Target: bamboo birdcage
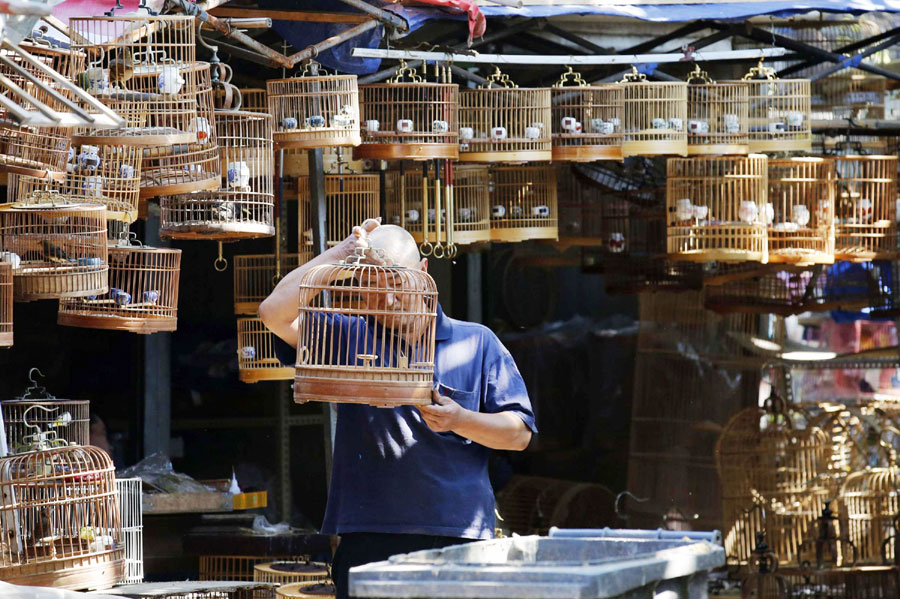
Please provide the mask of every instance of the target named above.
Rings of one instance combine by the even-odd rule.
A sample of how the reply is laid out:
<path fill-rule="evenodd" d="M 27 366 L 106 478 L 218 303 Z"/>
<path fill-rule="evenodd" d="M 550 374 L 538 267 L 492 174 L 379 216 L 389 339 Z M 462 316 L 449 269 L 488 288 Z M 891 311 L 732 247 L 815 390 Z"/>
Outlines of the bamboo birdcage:
<path fill-rule="evenodd" d="M 272 137 L 272 116 L 265 114 L 237 111 L 218 111 L 216 125 L 219 132 L 217 170 L 221 170 L 222 179 L 218 190 L 197 192 L 185 195 L 165 196 L 160 199 L 161 217 L 160 235 L 165 238 L 184 239 L 245 239 L 274 235 L 274 193 L 273 189 L 274 159 Z"/>
<path fill-rule="evenodd" d="M 267 80 L 266 85 L 268 111 L 274 118 L 274 139 L 277 147 L 300 149 L 341 146 L 356 146 L 361 143 L 360 130 L 360 108 L 356 75 L 318 74 L 320 66 L 314 63 L 307 63 L 301 76 L 284 79 Z"/>
<path fill-rule="evenodd" d="M 238 255 L 234 257 L 234 306 L 235 314 L 257 314 L 259 305 L 273 290 L 282 277 L 311 259 L 313 255 L 311 251 L 300 254 L 284 254 Z"/>
<path fill-rule="evenodd" d="M 490 169 L 491 240 L 501 242 L 515 242 L 533 239 L 558 239 L 558 216 L 556 174 L 553 165 L 540 165 L 514 166 L 495 166 Z"/>
<path fill-rule="evenodd" d="M 32 383 L 20 397 L 10 400 L 0 401 L 0 406 L 8 445 L 12 453 L 19 453 L 28 449 L 25 438 L 32 433 L 26 423 L 26 412 L 34 406 L 41 406 L 36 410 L 32 410 L 27 419 L 28 425 L 38 426 L 42 429 L 53 430 L 57 437 L 67 443 L 74 443 L 81 446 L 90 444 L 90 405 L 88 400 L 57 399 L 34 379 L 35 373 L 43 376 L 38 369 L 34 368 L 29 371 L 29 379 Z"/>
<path fill-rule="evenodd" d="M 874 468 L 851 473 L 846 479 L 840 493 L 840 501 L 844 509 L 847 522 L 847 535 L 859 551 L 859 562 L 865 564 L 881 563 L 883 557 L 889 560 L 895 559 L 892 543 L 885 543 L 893 528 L 894 520 L 900 512 L 900 479 L 896 466 L 884 468 Z"/>
<path fill-rule="evenodd" d="M 326 246 L 333 246 L 344 240 L 353 228 L 369 218 L 373 218 L 380 214 L 380 179 L 378 174 L 360 174 L 348 173 L 325 174 L 324 179 L 326 206 L 325 222 Z M 311 194 L 309 176 L 297 177 L 298 221 L 298 251 L 302 254 L 312 251 L 313 244 Z"/>
<path fill-rule="evenodd" d="M 19 266 L 13 270 L 14 296 L 17 301 L 86 296 L 107 292 L 108 275 L 105 206 L 72 202 L 59 194 L 39 192 L 18 202 L 0 205 L 0 242 L 3 250 L 16 255 Z"/>
<path fill-rule="evenodd" d="M 276 337 L 257 316 L 237 319 L 237 332 L 239 379 L 246 383 L 274 380 L 290 380 L 294 377 L 295 369 L 291 366 L 284 366 L 276 355 L 275 348 Z"/>
<path fill-rule="evenodd" d="M 240 88 L 239 90 L 241 97 L 241 110 L 249 112 L 270 113 L 268 103 L 267 90 L 260 88 Z"/>
<path fill-rule="evenodd" d="M 0 255 L 0 347 L 11 347 L 13 342 L 13 263 L 3 260 L 3 255 Z"/>
<path fill-rule="evenodd" d="M 836 185 L 835 200 L 835 260 L 863 261 L 881 259 L 890 260 L 898 257 L 897 238 L 897 156 L 858 156 L 835 156 Z"/>
<path fill-rule="evenodd" d="M 116 478 L 116 483 L 120 515 L 122 523 L 125 565 L 123 578 L 118 582 L 122 584 L 137 584 L 143 582 L 144 577 L 143 554 L 142 486 L 142 478 Z"/>
<path fill-rule="evenodd" d="M 667 246 L 670 257 L 677 260 L 706 261 L 749 261 L 766 262 L 768 255 L 766 227 L 763 221 L 767 194 L 767 156 L 754 154 L 749 156 L 721 157 L 669 158 L 667 164 Z"/>
<path fill-rule="evenodd" d="M 624 116 L 623 87 L 615 84 L 589 86 L 570 66 L 551 90 L 552 140 L 552 160 L 557 161 L 590 162 L 597 160 L 622 160 L 622 123 Z M 575 86 L 566 86 L 571 75 Z"/>
<path fill-rule="evenodd" d="M 38 450 L 0 459 L 0 493 L 9 500 L 0 504 L 0 517 L 5 533 L 0 549 L 0 578 L 9 583 L 75 589 L 99 589 L 111 587 L 120 581 L 124 572 L 123 539 L 113 464 L 106 451 L 90 446 L 62 446 L 52 432 L 34 435 Z"/>
<path fill-rule="evenodd" d="M 353 149 L 354 159 L 397 160 L 457 159 L 460 155 L 458 118 L 460 98 L 459 85 L 446 82 L 428 82 L 412 68 L 401 62 L 401 67 L 393 77 L 384 84 L 360 85 L 360 97 L 361 119 L 363 126 L 362 143 Z"/>
<path fill-rule="evenodd" d="M 377 266 L 365 263 L 365 254 L 357 253 L 340 263 L 315 267 L 307 272 L 301 280 L 296 372 L 294 386 L 294 400 L 299 403 L 314 401 L 356 403 L 385 407 L 430 404 L 433 381 L 437 291 L 433 279 L 424 271 L 396 266 Z M 328 301 L 317 302 L 325 291 Z"/>
<path fill-rule="evenodd" d="M 32 96 L 53 110 L 61 112 L 68 111 L 69 107 L 52 94 L 47 92 L 46 87 L 57 91 L 60 87 L 46 72 L 24 59 L 21 54 L 11 49 L 0 49 L 0 56 L 13 64 L 3 62 L 0 66 L 0 74 Z M 75 79 L 76 75 L 85 71 L 85 53 L 58 46 L 55 39 L 34 35 L 32 39 L 27 38 L 18 45 L 39 63 L 44 65 L 71 81 Z M 22 100 L 15 94 L 7 94 L 7 99 L 27 111 L 33 111 L 35 106 Z M 4 106 L 0 110 L 0 119 L 9 120 L 9 109 Z"/>
<path fill-rule="evenodd" d="M 334 599 L 336 596 L 335 585 L 329 582 L 317 583 L 309 583 L 303 582 L 283 585 L 275 590 L 276 597 L 280 599 Z"/>
<path fill-rule="evenodd" d="M 494 72 L 480 88 L 460 92 L 459 99 L 459 162 L 540 162 L 553 160 L 551 128 L 552 117 L 550 88 L 519 88 L 496 67 Z"/>
<path fill-rule="evenodd" d="M 57 322 L 61 325 L 108 330 L 118 330 L 144 334 L 176 331 L 181 257 L 181 249 L 149 247 L 139 243 L 133 244 L 127 235 L 108 246 L 109 262 L 109 293 L 88 297 L 60 299 Z"/>
<path fill-rule="evenodd" d="M 802 265 L 815 264 L 832 264 L 834 260 L 834 161 L 824 158 L 799 157 L 768 160 L 768 200 L 764 216 L 768 226 L 768 253 L 770 262 Z"/>
<path fill-rule="evenodd" d="M 688 133 L 687 151 L 689 155 L 710 155 L 737 154 L 744 155 L 749 152 L 748 122 L 749 118 L 749 88 L 745 82 L 715 82 L 698 66 L 689 76 L 687 83 L 687 99 L 688 119 L 685 125 Z"/>
<path fill-rule="evenodd" d="M 69 155 L 70 143 L 70 130 L 60 127 L 33 127 L 25 126 L 17 127 L 2 125 L 0 129 L 0 172 L 20 174 L 59 180 L 65 178 L 65 166 Z"/>
<path fill-rule="evenodd" d="M 883 119 L 885 115 L 885 99 L 887 91 L 887 78 L 875 76 L 848 68 L 848 72 L 839 72 L 813 82 L 812 87 L 811 107 L 813 119 L 830 120 L 857 119 Z"/>
<path fill-rule="evenodd" d="M 72 48 L 86 53 L 88 64 L 100 61 L 98 66 L 113 70 L 109 81 L 126 85 L 129 80 L 127 73 L 131 70 L 133 75 L 140 75 L 149 72 L 160 72 L 154 66 L 172 64 L 177 66 L 196 62 L 196 34 L 194 17 L 186 15 L 142 15 L 138 13 L 125 16 L 72 17 L 69 22 L 73 41 Z M 120 71 L 123 77 L 115 76 Z"/>
<path fill-rule="evenodd" d="M 292 560 L 301 559 L 300 556 L 283 555 L 267 556 L 249 555 L 200 555 L 198 578 L 202 581 L 253 581 L 255 564 L 270 562 L 274 560 Z"/>
<path fill-rule="evenodd" d="M 254 565 L 253 581 L 276 583 L 281 586 L 289 584 L 300 583 L 306 584 L 327 582 L 330 574 L 327 564 L 307 561 L 273 561 Z"/>
<path fill-rule="evenodd" d="M 624 117 L 622 151 L 624 156 L 645 155 L 663 155 L 672 154 L 686 156 L 688 152 L 687 141 L 687 84 L 683 82 L 651 82 L 633 66 L 633 72 L 627 75 L 619 84 L 623 87 L 624 103 Z"/>

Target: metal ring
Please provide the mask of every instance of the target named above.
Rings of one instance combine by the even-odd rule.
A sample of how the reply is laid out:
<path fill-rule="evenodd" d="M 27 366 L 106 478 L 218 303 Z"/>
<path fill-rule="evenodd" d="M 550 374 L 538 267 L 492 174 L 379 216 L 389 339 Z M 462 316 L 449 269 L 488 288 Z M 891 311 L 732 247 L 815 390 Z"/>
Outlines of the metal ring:
<path fill-rule="evenodd" d="M 214 269 L 219 272 L 224 272 L 227 268 L 228 262 L 225 258 L 219 257 L 214 262 Z M 221 268 L 220 266 L 221 263 Z"/>
<path fill-rule="evenodd" d="M 445 257 L 445 252 L 444 247 L 440 242 L 434 246 L 433 255 L 436 259 L 441 259 Z"/>
<path fill-rule="evenodd" d="M 420 244 L 419 249 L 422 256 L 426 257 L 431 256 L 433 251 L 434 247 L 430 242 L 426 241 Z"/>

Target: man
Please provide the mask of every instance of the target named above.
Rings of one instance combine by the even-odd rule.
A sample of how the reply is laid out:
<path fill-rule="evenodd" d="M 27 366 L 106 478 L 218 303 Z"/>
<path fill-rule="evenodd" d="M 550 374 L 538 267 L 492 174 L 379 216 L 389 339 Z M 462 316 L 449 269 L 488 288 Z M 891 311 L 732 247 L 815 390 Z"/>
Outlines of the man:
<path fill-rule="evenodd" d="M 447 318 L 438 304 L 437 310 L 433 404 L 416 408 L 407 406 L 388 409 L 352 404 L 339 404 L 331 483 L 322 532 L 342 537 L 331 568 L 339 599 L 348 598 L 347 574 L 350 567 L 387 559 L 391 555 L 493 537 L 494 499 L 488 476 L 488 449 L 525 450 L 536 427 L 525 385 L 511 356 L 492 332 L 482 325 Z M 298 302 L 312 302 L 312 296 L 300 297 L 298 286 L 305 273 L 315 266 L 339 262 L 363 247 L 369 262 L 427 270 L 427 259 L 420 259 L 415 241 L 405 229 L 370 219 L 355 229 L 346 240 L 288 274 L 259 308 L 260 319 L 280 338 L 279 357 L 286 365 L 295 363 L 298 338 Z M 371 347 L 378 324 L 364 319 L 341 316 L 328 320 L 328 326 L 342 327 L 340 339 L 368 339 Z"/>

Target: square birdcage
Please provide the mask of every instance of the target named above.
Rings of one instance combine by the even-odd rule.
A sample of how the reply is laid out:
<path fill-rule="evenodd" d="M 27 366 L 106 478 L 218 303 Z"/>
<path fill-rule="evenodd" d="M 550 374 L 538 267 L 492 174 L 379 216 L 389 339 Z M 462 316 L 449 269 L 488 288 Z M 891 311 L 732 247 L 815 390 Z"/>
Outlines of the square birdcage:
<path fill-rule="evenodd" d="M 689 155 L 728 155 L 747 154 L 749 150 L 748 123 L 749 119 L 749 88 L 745 82 L 717 82 L 711 79 L 708 74 L 697 67 L 689 76 L 687 90 L 687 100 L 688 118 L 686 125 L 688 136 L 687 147 Z"/>
<path fill-rule="evenodd" d="M 326 245 L 333 246 L 344 240 L 353 228 L 369 218 L 374 218 L 380 214 L 380 177 L 375 174 L 340 173 L 324 175 L 326 207 L 325 221 Z M 302 254 L 313 250 L 313 242 L 311 200 L 311 192 L 309 186 L 309 176 L 297 177 L 298 221 L 298 251 Z"/>
<path fill-rule="evenodd" d="M 0 401 L 0 409 L 2 413 L 7 442 L 11 453 L 19 453 L 27 449 L 26 438 L 35 431 L 26 425 L 25 413 L 35 405 L 41 408 L 31 411 L 27 419 L 28 424 L 54 431 L 58 438 L 68 443 L 74 443 L 78 445 L 90 445 L 90 405 L 88 400 L 59 399 L 50 395 L 42 386 L 38 389 L 32 387 L 24 393 L 22 397 Z"/>
<path fill-rule="evenodd" d="M 491 240 L 501 242 L 515 242 L 533 239 L 558 239 L 558 214 L 556 172 L 551 164 L 539 165 L 511 166 L 494 166 L 490 168 Z"/>
<path fill-rule="evenodd" d="M 235 314 L 249 314 L 256 315 L 260 304 L 274 289 L 278 282 L 288 273 L 310 260 L 313 256 L 312 250 L 299 254 L 295 253 L 285 254 L 238 255 L 234 257 L 234 306 Z"/>
<path fill-rule="evenodd" d="M 119 582 L 123 584 L 135 584 L 143 582 L 144 578 L 143 547 L 142 490 L 142 478 L 117 478 L 115 482 L 117 487 L 119 508 L 122 524 L 125 564 L 123 577 Z"/>
<path fill-rule="evenodd" d="M 13 276 L 15 301 L 27 301 L 65 297 L 83 297 L 106 292 L 108 288 L 108 274 L 106 236 L 107 231 L 104 205 L 73 202 L 59 194 L 41 191 L 14 203 L 0 205 L 0 247 L 14 263 Z"/>
<path fill-rule="evenodd" d="M 109 330 L 119 330 L 143 334 L 176 331 L 181 257 L 181 249 L 157 248 L 132 243 L 127 236 L 108 246 L 109 264 L 109 293 L 77 298 L 64 298 L 60 300 L 57 323 L 61 325 Z"/>
<path fill-rule="evenodd" d="M 275 352 L 275 336 L 257 316 L 237 319 L 237 334 L 239 379 L 246 383 L 255 383 L 261 381 L 284 380 L 294 379 L 295 371 L 294 367 L 282 365 Z"/>
<path fill-rule="evenodd" d="M 764 154 L 747 156 L 721 157 L 669 158 L 667 164 L 666 216 L 667 222 L 667 245 L 669 256 L 674 260 L 709 261 L 767 261 L 768 249 L 764 220 L 767 191 L 767 158 Z"/>
<path fill-rule="evenodd" d="M 683 82 L 655 82 L 647 81 L 646 77 L 633 68 L 633 72 L 617 84 L 623 86 L 624 102 L 624 117 L 622 151 L 624 156 L 645 155 L 687 155 L 687 84 Z"/>
<path fill-rule="evenodd" d="M 4 256 L 0 253 L 0 347 L 11 347 L 13 344 L 13 263 L 4 260 Z"/>
<path fill-rule="evenodd" d="M 266 114 L 237 111 L 217 111 L 218 149 L 215 171 L 223 173 L 218 191 L 204 191 L 181 195 L 163 196 L 160 201 L 161 215 L 160 233 L 164 238 L 183 239 L 245 239 L 274 235 L 274 192 L 273 188 L 274 160 L 272 136 L 272 117 Z"/>
<path fill-rule="evenodd" d="M 268 103 L 267 90 L 262 88 L 239 88 L 241 99 L 241 105 L 240 110 L 252 112 L 270 113 Z"/>
<path fill-rule="evenodd" d="M 480 88 L 459 92 L 459 162 L 524 162 L 549 161 L 553 159 L 551 125 L 552 121 L 551 88 L 519 88 L 497 69 Z"/>
<path fill-rule="evenodd" d="M 802 265 L 811 264 L 830 264 L 834 262 L 835 245 L 834 236 L 834 187 L 835 183 L 834 162 L 828 158 L 798 157 L 768 160 L 768 201 L 765 207 L 764 218 L 768 228 L 768 253 L 770 262 Z"/>
<path fill-rule="evenodd" d="M 552 159 L 556 161 L 589 162 L 597 160 L 622 160 L 622 124 L 624 117 L 623 87 L 615 84 L 589 85 L 570 66 L 551 90 L 552 142 Z M 574 85 L 567 85 L 571 75 Z"/>
<path fill-rule="evenodd" d="M 834 158 L 836 177 L 835 206 L 835 259 L 841 260 L 862 261 L 896 258 L 898 254 L 897 239 L 897 156 L 846 155 Z"/>

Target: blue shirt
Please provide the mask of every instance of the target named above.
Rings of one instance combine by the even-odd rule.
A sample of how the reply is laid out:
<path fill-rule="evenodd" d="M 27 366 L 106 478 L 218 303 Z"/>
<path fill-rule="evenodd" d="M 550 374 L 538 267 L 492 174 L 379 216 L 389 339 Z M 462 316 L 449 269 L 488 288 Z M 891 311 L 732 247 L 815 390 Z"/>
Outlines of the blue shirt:
<path fill-rule="evenodd" d="M 451 432 L 435 433 L 427 425 L 416 408 L 407 406 L 388 409 L 352 404 L 339 404 L 333 458 L 332 477 L 322 534 L 366 532 L 419 534 L 479 539 L 492 538 L 494 529 L 494 497 L 488 476 L 489 449 Z M 445 316 L 439 304 L 437 310 L 434 378 L 440 392 L 469 410 L 490 413 L 508 411 L 517 414 L 533 432 L 537 432 L 532 408 L 524 382 L 510 354 L 492 331 L 483 325 L 456 320 Z M 330 323 L 348 333 L 339 336 L 373 346 L 376 325 L 364 319 L 335 316 Z M 280 360 L 287 365 L 295 363 L 296 351 L 278 338 L 276 348 Z"/>

